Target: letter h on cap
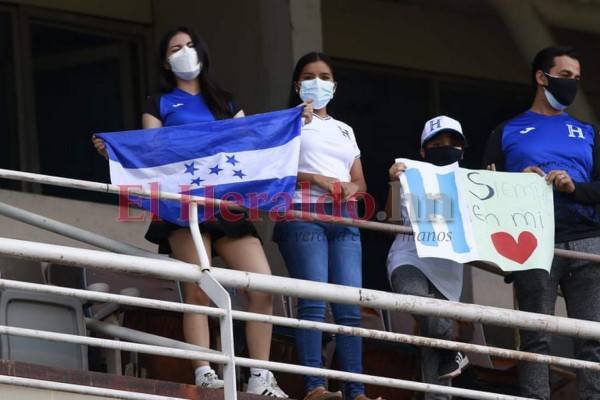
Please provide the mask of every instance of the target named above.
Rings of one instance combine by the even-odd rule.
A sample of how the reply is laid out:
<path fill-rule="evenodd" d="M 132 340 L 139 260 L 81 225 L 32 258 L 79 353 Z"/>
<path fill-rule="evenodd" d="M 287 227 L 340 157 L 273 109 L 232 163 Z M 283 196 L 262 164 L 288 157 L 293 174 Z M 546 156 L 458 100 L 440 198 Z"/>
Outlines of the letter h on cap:
<path fill-rule="evenodd" d="M 441 127 L 441 118 L 436 118 L 438 119 L 431 120 L 430 123 L 430 131 L 434 131 L 433 130 Z"/>

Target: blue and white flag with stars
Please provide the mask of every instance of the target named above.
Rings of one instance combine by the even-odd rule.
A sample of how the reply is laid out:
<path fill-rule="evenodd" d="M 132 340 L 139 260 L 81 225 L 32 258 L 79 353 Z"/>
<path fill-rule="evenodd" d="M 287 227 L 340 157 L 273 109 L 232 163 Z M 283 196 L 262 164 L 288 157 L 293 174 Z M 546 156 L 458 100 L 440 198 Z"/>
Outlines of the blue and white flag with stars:
<path fill-rule="evenodd" d="M 302 107 L 232 119 L 161 128 L 96 134 L 106 142 L 109 158 L 111 182 L 117 185 L 139 185 L 140 189 L 183 194 L 233 201 L 246 207 L 270 211 L 289 207 L 296 183 L 300 143 L 301 117 Z M 186 207 L 182 207 L 180 202 L 145 198 L 142 202 L 143 207 L 164 219 L 181 226 L 189 226 Z M 199 217 L 201 221 L 212 217 L 218 209 L 199 207 Z"/>

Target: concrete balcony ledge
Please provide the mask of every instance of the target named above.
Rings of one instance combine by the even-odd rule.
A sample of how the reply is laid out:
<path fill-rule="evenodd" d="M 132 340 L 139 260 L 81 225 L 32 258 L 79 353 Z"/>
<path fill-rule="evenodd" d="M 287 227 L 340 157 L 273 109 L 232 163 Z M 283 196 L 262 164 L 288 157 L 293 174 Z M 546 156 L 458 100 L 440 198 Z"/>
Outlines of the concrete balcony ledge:
<path fill-rule="evenodd" d="M 7 360 L 0 360 L 0 375 L 41 380 L 117 390 L 195 400 L 223 400 L 223 390 L 215 389 L 205 389 L 193 385 L 109 374 L 100 372 L 84 371 L 37 365 Z M 56 399 L 56 390 L 29 388 L 18 386 L 0 384 L 1 398 L 36 400 L 41 399 Z M 61 399 L 103 399 L 104 397 L 98 396 L 75 394 L 61 394 Z M 239 392 L 238 400 L 259 400 L 267 397 Z M 4 396 L 7 392 L 11 395 Z"/>

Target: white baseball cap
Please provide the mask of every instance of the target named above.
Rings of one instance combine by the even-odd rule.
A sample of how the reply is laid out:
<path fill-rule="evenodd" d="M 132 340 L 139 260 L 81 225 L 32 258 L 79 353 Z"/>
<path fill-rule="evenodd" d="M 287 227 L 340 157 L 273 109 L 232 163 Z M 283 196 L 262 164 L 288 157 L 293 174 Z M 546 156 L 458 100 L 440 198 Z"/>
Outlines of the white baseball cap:
<path fill-rule="evenodd" d="M 451 131 L 455 133 L 464 140 L 464 145 L 468 144 L 467 143 L 465 135 L 463 134 L 461 124 L 456 120 L 447 116 L 442 115 L 431 119 L 426 122 L 421 136 L 421 147 L 426 142 L 431 139 L 437 134 L 443 131 Z"/>

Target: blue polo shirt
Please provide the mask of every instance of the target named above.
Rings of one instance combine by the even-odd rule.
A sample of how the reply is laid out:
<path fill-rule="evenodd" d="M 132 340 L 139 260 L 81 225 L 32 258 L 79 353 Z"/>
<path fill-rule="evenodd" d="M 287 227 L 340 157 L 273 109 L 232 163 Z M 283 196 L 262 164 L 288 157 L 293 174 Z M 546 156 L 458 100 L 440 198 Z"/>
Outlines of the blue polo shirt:
<path fill-rule="evenodd" d="M 498 126 L 490 136 L 484 158 L 484 165 L 495 163 L 497 170 L 511 172 L 522 172 L 527 166 L 537 166 L 547 173 L 552 170 L 565 170 L 575 183 L 576 189 L 572 195 L 554 190 L 556 241 L 560 242 L 600 235 L 600 220 L 595 206 L 600 200 L 600 174 L 597 139 L 598 133 L 593 125 L 578 120 L 566 113 L 550 116 L 527 111 L 520 115 Z"/>

